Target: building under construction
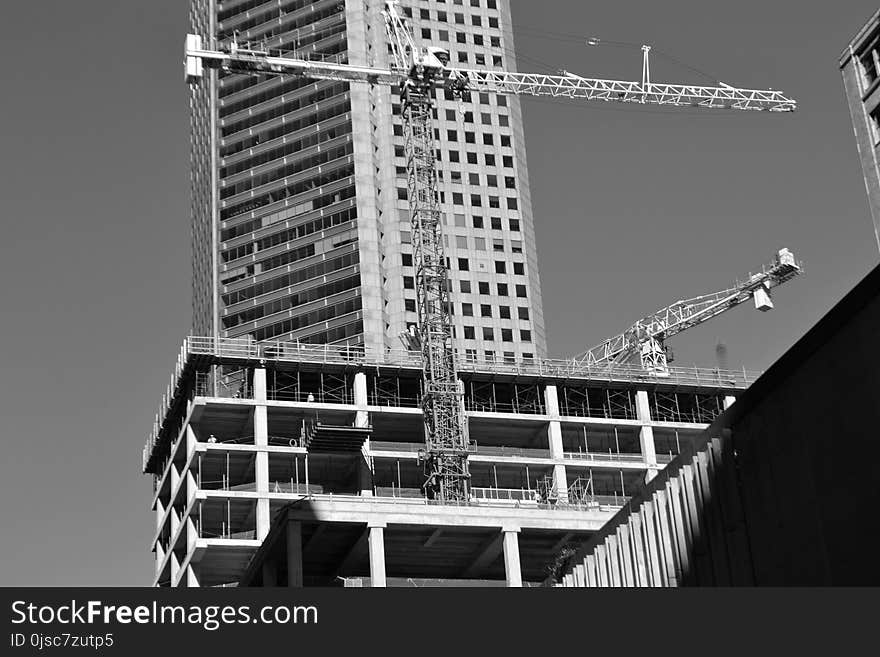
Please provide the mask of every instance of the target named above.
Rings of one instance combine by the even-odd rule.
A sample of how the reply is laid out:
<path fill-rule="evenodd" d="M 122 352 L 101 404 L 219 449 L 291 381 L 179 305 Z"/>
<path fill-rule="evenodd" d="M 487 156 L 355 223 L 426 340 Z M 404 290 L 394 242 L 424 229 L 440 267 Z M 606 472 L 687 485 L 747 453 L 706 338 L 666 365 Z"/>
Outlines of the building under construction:
<path fill-rule="evenodd" d="M 143 471 L 154 476 L 156 586 L 272 585 L 521 584 L 543 582 L 568 546 L 588 540 L 636 491 L 723 411 L 755 374 L 670 367 L 664 340 L 749 300 L 762 310 L 771 309 L 770 290 L 801 272 L 790 251 L 780 251 L 772 265 L 721 292 L 674 303 L 573 360 L 547 360 L 519 95 L 720 110 L 793 111 L 795 103 L 777 91 L 657 83 L 651 80 L 649 47 L 643 47 L 641 81 L 590 79 L 575 74 L 516 73 L 509 0 L 425 1 L 403 8 L 394 0 L 192 0 L 185 56 L 192 125 L 193 333 L 183 348 L 144 451 Z"/>
<path fill-rule="evenodd" d="M 648 375 L 639 365 L 593 368 L 568 361 L 535 361 L 512 364 L 463 363 L 460 372 L 470 436 L 470 500 L 454 504 L 425 499 L 419 453 L 424 447 L 419 353 L 398 352 L 374 361 L 360 348 L 188 338 L 180 354 L 174 378 L 144 452 L 144 471 L 154 475 L 156 586 L 234 585 L 240 582 L 282 509 L 286 510 L 284 566 L 259 571 L 259 582 L 298 585 L 426 583 L 519 584 L 544 581 L 561 549 L 590 539 L 622 506 L 626 499 L 694 439 L 754 378 L 757 373 L 671 368 L 668 378 Z"/>

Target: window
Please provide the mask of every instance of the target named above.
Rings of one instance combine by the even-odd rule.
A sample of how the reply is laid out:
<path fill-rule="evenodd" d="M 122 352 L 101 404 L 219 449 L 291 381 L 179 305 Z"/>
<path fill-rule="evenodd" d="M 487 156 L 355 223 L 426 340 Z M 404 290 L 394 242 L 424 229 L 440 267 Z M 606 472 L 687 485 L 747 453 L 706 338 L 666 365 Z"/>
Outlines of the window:
<path fill-rule="evenodd" d="M 463 205 L 463 194 L 458 192 L 453 192 L 453 204 L 456 205 Z"/>
<path fill-rule="evenodd" d="M 501 135 L 500 139 L 502 148 L 503 147 L 511 147 L 511 137 L 508 135 Z"/>
<path fill-rule="evenodd" d="M 503 252 L 504 250 L 504 244 L 503 240 L 498 239 L 494 239 L 496 240 L 493 240 L 493 250 L 497 252 Z"/>
<path fill-rule="evenodd" d="M 474 216 L 472 217 L 473 227 L 476 229 L 480 229 L 484 228 L 484 224 L 483 217 L 479 216 Z"/>
<path fill-rule="evenodd" d="M 447 140 L 451 142 L 456 142 L 458 139 L 456 130 L 448 130 L 447 133 Z"/>
<path fill-rule="evenodd" d="M 487 175 L 487 186 L 492 187 L 497 187 L 498 185 L 497 175 Z"/>
<path fill-rule="evenodd" d="M 414 278 L 410 276 L 405 276 L 403 277 L 404 287 L 406 289 L 413 289 L 415 288 L 414 283 Z"/>
<path fill-rule="evenodd" d="M 466 131 L 465 134 L 465 139 L 466 143 L 475 144 L 476 142 L 475 137 L 475 133 L 473 132 Z"/>
<path fill-rule="evenodd" d="M 485 162 L 487 166 L 495 166 L 496 162 L 494 154 L 486 154 L 485 157 Z"/>
<path fill-rule="evenodd" d="M 511 319 L 511 311 L 510 307 L 506 306 L 499 306 L 499 316 L 503 319 Z"/>
<path fill-rule="evenodd" d="M 484 281 L 479 281 L 478 283 L 479 293 L 482 295 L 490 295 L 490 286 L 488 282 Z"/>
<path fill-rule="evenodd" d="M 460 282 L 460 291 L 463 293 L 471 293 L 471 282 L 467 280 L 463 280 L 461 281 Z"/>
<path fill-rule="evenodd" d="M 520 232 L 520 221 L 516 219 L 510 219 L 509 222 L 509 227 L 510 231 L 515 232 Z"/>
<path fill-rule="evenodd" d="M 474 152 L 468 152 L 467 155 L 467 162 L 470 164 L 476 164 L 478 163 L 477 158 L 477 154 Z"/>
<path fill-rule="evenodd" d="M 458 151 L 449 151 L 449 161 L 453 163 L 459 163 L 460 161 L 460 155 Z"/>
<path fill-rule="evenodd" d="M 471 326 L 463 326 L 464 334 L 464 339 L 468 339 L 471 340 L 475 339 L 475 327 Z"/>
<path fill-rule="evenodd" d="M 446 110 L 445 111 L 445 116 L 447 121 L 456 121 L 456 114 L 454 110 L 448 109 Z"/>
<path fill-rule="evenodd" d="M 468 54 L 469 53 L 463 52 L 459 52 L 458 55 L 458 62 L 461 63 L 466 63 L 469 61 Z"/>
<path fill-rule="evenodd" d="M 415 299 L 405 299 L 405 310 L 409 312 L 416 312 L 416 303 Z"/>
<path fill-rule="evenodd" d="M 521 254 L 523 250 L 522 242 L 514 240 L 511 243 L 511 251 L 514 253 Z"/>
<path fill-rule="evenodd" d="M 464 214 L 454 214 L 454 225 L 457 227 L 466 227 L 466 218 Z"/>
<path fill-rule="evenodd" d="M 484 145 L 488 145 L 489 146 L 494 145 L 494 137 L 492 134 L 488 133 L 487 134 L 483 134 L 483 141 Z"/>
<path fill-rule="evenodd" d="M 480 184 L 480 180 L 479 175 L 478 173 L 470 173 L 469 176 L 469 182 L 471 185 L 475 185 L 475 186 Z"/>
<path fill-rule="evenodd" d="M 526 286 L 524 285 L 518 284 L 515 286 L 516 290 L 516 296 L 520 298 L 526 298 L 527 296 Z"/>
<path fill-rule="evenodd" d="M 524 263 L 516 262 L 514 264 L 513 262 L 514 268 L 514 274 L 519 275 L 523 275 L 525 274 L 524 269 Z"/>
<path fill-rule="evenodd" d="M 449 34 L 448 30 L 438 30 L 438 37 L 440 41 L 449 41 Z"/>
<path fill-rule="evenodd" d="M 397 190 L 397 196 L 398 200 L 407 200 L 408 198 L 408 193 L 407 189 L 403 189 L 399 188 Z"/>
<path fill-rule="evenodd" d="M 505 261 L 495 261 L 495 272 L 499 274 L 503 274 L 506 273 L 506 265 Z"/>
<path fill-rule="evenodd" d="M 484 340 L 490 341 L 494 341 L 494 329 L 491 327 L 482 327 L 482 336 Z"/>
<path fill-rule="evenodd" d="M 457 33 L 456 38 L 457 43 L 464 44 L 466 43 L 466 35 L 463 33 L 458 32 L 460 33 Z"/>
<path fill-rule="evenodd" d="M 529 320 L 529 312 L 528 308 L 523 307 L 519 307 L 518 310 L 518 318 L 525 321 Z"/>
<path fill-rule="evenodd" d="M 430 40 L 431 38 L 431 30 L 428 28 L 422 28 L 421 31 L 422 38 L 426 40 Z"/>
<path fill-rule="evenodd" d="M 509 296 L 508 284 L 504 283 L 498 283 L 497 287 L 499 296 Z"/>
<path fill-rule="evenodd" d="M 405 253 L 401 255 L 402 261 L 403 266 L 413 266 L 413 258 L 412 254 Z"/>
<path fill-rule="evenodd" d="M 461 271 L 469 271 L 469 260 L 466 258 L 458 258 L 458 269 Z"/>
<path fill-rule="evenodd" d="M 506 168 L 513 168 L 513 158 L 514 157 L 505 155 L 502 159 L 503 165 Z"/>
<path fill-rule="evenodd" d="M 529 330 L 520 330 L 520 340 L 524 342 L 531 342 L 532 340 L 531 335 L 531 331 Z"/>
<path fill-rule="evenodd" d="M 482 204 L 482 199 L 480 195 L 478 194 L 471 194 L 471 201 L 470 199 L 471 206 L 476 207 L 480 207 Z"/>
<path fill-rule="evenodd" d="M 512 329 L 501 329 L 501 338 L 503 342 L 513 342 L 513 334 Z"/>
<path fill-rule="evenodd" d="M 473 304 L 469 303 L 462 303 L 462 315 L 468 317 L 473 317 Z"/>
<path fill-rule="evenodd" d="M 500 217 L 492 217 L 491 220 L 491 228 L 494 230 L 502 230 L 502 222 Z"/>
<path fill-rule="evenodd" d="M 505 187 L 508 189 L 516 189 L 516 182 L 515 177 L 511 176 L 505 176 Z"/>
<path fill-rule="evenodd" d="M 516 198 L 508 198 L 507 201 L 507 208 L 510 210 L 518 210 L 518 202 Z"/>
<path fill-rule="evenodd" d="M 481 304 L 481 317 L 492 318 L 492 309 L 491 305 L 487 304 Z"/>

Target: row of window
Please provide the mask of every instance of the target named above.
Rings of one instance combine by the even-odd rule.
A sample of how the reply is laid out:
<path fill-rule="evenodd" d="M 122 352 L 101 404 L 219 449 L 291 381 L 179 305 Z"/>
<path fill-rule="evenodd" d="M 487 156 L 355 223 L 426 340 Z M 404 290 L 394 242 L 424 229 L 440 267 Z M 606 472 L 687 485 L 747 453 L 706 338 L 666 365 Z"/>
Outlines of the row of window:
<path fill-rule="evenodd" d="M 223 295 L 223 303 L 228 306 L 245 301 L 327 274 L 358 264 L 359 260 L 359 255 L 356 250 L 351 253 L 332 259 L 323 261 L 266 281 L 232 292 L 227 293 Z"/>
<path fill-rule="evenodd" d="M 317 324 L 361 310 L 362 302 L 360 296 L 333 305 L 322 308 L 294 318 L 259 329 L 253 333 L 257 341 L 267 340 L 309 326 Z M 300 342 L 309 342 L 308 338 Z"/>
<path fill-rule="evenodd" d="M 270 22 L 274 25 L 278 25 L 285 17 L 293 21 L 300 17 L 290 16 L 303 9 L 310 8 L 315 4 L 315 0 L 296 0 L 290 4 L 263 12 L 259 12 L 250 18 L 233 26 L 227 27 L 218 31 L 218 38 L 223 39 L 230 37 L 236 33 L 244 32 L 254 27 Z M 337 2 L 326 8 L 316 11 L 305 11 L 302 15 L 303 20 L 294 27 L 299 28 L 312 24 L 331 16 L 341 14 L 344 10 L 344 4 Z M 236 7 L 235 13 L 219 20 L 223 21 L 241 13 Z M 283 27 L 284 31 L 293 30 L 294 26 L 288 24 Z M 261 38 L 269 38 L 270 34 L 260 33 Z"/>
<path fill-rule="evenodd" d="M 351 132 L 351 125 L 346 121 L 341 125 L 329 126 L 325 124 L 320 126 L 321 130 L 302 137 L 302 138 L 286 142 L 281 146 L 244 159 L 232 165 L 221 168 L 221 177 L 225 178 L 248 170 L 307 149 L 324 142 L 332 140 Z"/>
<path fill-rule="evenodd" d="M 224 327 L 228 329 L 246 323 L 328 297 L 353 289 L 360 287 L 360 276 L 356 274 L 346 278 L 314 287 L 297 293 L 287 295 L 281 298 L 247 310 L 227 316 L 223 318 Z M 279 331 L 278 334 L 283 333 L 289 331 Z"/>
<path fill-rule="evenodd" d="M 350 111 L 350 101 L 347 96 L 338 97 L 341 102 L 322 108 L 303 117 L 293 119 L 289 116 L 282 117 L 280 125 L 267 130 L 262 130 L 256 134 L 242 133 L 238 140 L 226 142 L 220 149 L 220 157 L 228 157 L 261 144 L 267 143 L 281 137 L 323 122 L 335 117 L 343 115 Z M 346 123 L 349 132 L 351 128 L 350 123 Z"/>
<path fill-rule="evenodd" d="M 481 327 L 481 336 L 484 341 L 495 341 L 496 330 L 491 327 Z M 513 342 L 513 329 L 503 328 L 498 330 L 500 336 L 501 342 Z M 463 338 L 467 340 L 472 340 L 476 339 L 476 331 L 474 326 L 463 326 Z M 530 330 L 519 330 L 519 341 L 528 343 L 532 342 L 532 334 Z"/>
<path fill-rule="evenodd" d="M 322 165 L 345 157 L 353 154 L 354 148 L 350 134 L 342 136 L 346 139 L 346 143 L 297 160 L 280 167 L 221 188 L 220 199 L 226 199 L 242 193 L 305 171 L 316 170 Z M 305 189 L 313 188 L 314 186 Z"/>
<path fill-rule="evenodd" d="M 284 218 L 288 219 L 355 197 L 354 185 L 340 190 L 323 195 L 283 211 L 290 214 Z M 345 210 L 341 212 L 319 218 L 288 230 L 296 232 L 296 237 L 301 237 L 321 229 L 331 227 L 357 217 L 356 212 L 352 215 L 345 215 L 350 210 Z M 221 238 L 224 242 L 255 231 L 266 225 L 267 217 L 263 216 L 225 229 L 221 231 Z M 284 233 L 279 233 L 277 241 L 271 241 L 277 236 L 269 236 L 260 240 L 260 249 L 269 247 L 293 239 L 293 236 L 286 238 Z M 269 216 L 276 216 L 283 213 L 279 212 Z M 348 218 L 339 218 L 344 216 Z"/>
<path fill-rule="evenodd" d="M 279 105 L 251 115 L 238 121 L 231 123 L 224 122 L 221 132 L 223 138 L 272 119 L 298 110 L 348 92 L 348 83 L 335 83 L 318 89 L 307 95 L 292 99 Z M 319 86 L 323 83 L 313 83 Z"/>
<path fill-rule="evenodd" d="M 316 176 L 269 192 L 262 196 L 226 208 L 221 211 L 221 220 L 227 220 L 239 215 L 251 212 L 261 207 L 287 199 L 331 183 L 354 176 L 354 164 L 350 162 L 351 158 L 349 157 L 341 161 L 343 166 L 328 172 L 320 173 Z M 342 200 L 341 194 L 330 195 L 338 200 Z"/>
<path fill-rule="evenodd" d="M 461 163 L 461 155 L 459 151 L 455 150 L 450 150 L 447 154 L 447 161 L 451 163 Z M 484 153 L 484 162 L 485 166 L 497 166 L 497 156 L 493 153 Z M 470 151 L 466 153 L 466 164 L 479 165 L 478 154 Z M 509 155 L 502 155 L 501 160 L 503 168 L 514 168 L 513 156 Z M 395 148 L 395 156 L 401 158 L 405 158 L 405 147 L 398 144 Z M 436 159 L 441 162 L 443 161 L 442 152 L 438 150 L 435 154 Z"/>

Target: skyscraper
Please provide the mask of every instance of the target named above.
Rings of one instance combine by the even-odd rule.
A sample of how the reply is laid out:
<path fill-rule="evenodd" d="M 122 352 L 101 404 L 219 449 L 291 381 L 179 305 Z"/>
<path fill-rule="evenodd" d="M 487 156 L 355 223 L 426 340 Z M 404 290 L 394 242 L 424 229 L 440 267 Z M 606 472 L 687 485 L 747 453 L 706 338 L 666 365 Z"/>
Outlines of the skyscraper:
<path fill-rule="evenodd" d="M 877 244 L 880 249 L 880 167 L 877 149 L 880 145 L 880 73 L 880 9 L 861 28 L 841 54 L 839 63 L 843 77 L 846 94 L 853 122 L 855 135 L 867 191 Z"/>
<path fill-rule="evenodd" d="M 389 86 L 313 80 L 288 76 L 227 74 L 212 70 L 191 89 L 192 150 L 193 326 L 194 334 L 319 343 L 363 344 L 374 355 L 402 347 L 398 335 L 417 321 L 400 98 Z M 435 121 L 441 194 L 457 349 L 473 358 L 490 361 L 544 357 L 546 346 L 521 110 L 516 97 L 475 93 L 466 101 L 438 98 Z M 191 0 L 190 29 L 214 48 L 236 41 L 291 55 L 388 68 L 389 57 L 382 15 L 384 0 L 226 0 Z M 501 70 L 516 70 L 509 0 L 421 0 L 403 8 L 418 41 L 450 49 L 452 65 Z"/>

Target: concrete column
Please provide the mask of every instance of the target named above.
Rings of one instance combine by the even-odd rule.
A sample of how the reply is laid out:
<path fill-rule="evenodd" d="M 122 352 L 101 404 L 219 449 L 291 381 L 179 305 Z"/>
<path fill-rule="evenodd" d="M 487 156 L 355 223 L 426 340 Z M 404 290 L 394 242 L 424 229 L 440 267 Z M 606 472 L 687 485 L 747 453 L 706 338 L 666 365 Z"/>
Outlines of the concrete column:
<path fill-rule="evenodd" d="M 505 527 L 503 530 L 503 548 L 507 585 L 509 587 L 522 587 L 522 580 L 518 538 L 519 528 L 511 528 Z"/>
<path fill-rule="evenodd" d="M 729 408 L 734 404 L 736 400 L 736 396 L 725 396 L 724 399 L 723 403 L 724 407 L 725 410 Z"/>
<path fill-rule="evenodd" d="M 265 403 L 258 403 L 254 408 L 253 426 L 254 442 L 258 450 L 255 456 L 255 475 L 256 491 L 260 496 L 257 501 L 256 518 L 256 536 L 258 540 L 264 540 L 268 534 L 270 525 L 270 509 L 268 496 L 269 490 L 269 457 L 268 452 L 261 448 L 268 446 L 268 410 Z M 254 399 L 258 402 L 265 402 L 267 398 L 266 371 L 264 368 L 255 368 L 253 374 Z"/>
<path fill-rule="evenodd" d="M 355 374 L 353 389 L 354 402 L 357 408 L 354 427 L 365 428 L 369 426 L 368 399 L 367 378 L 365 372 L 359 372 Z M 358 465 L 359 488 L 363 497 L 373 496 L 373 472 L 371 460 L 368 456 L 369 450 L 369 438 L 364 443 L 362 451 L 362 457 Z"/>
<path fill-rule="evenodd" d="M 287 527 L 287 555 L 286 553 L 288 578 L 287 583 L 289 587 L 301 588 L 303 584 L 302 541 L 302 537 L 301 522 L 293 520 L 288 520 Z"/>
<path fill-rule="evenodd" d="M 562 439 L 561 422 L 556 418 L 560 417 L 558 401 L 558 394 L 556 386 L 548 385 L 544 389 L 545 405 L 547 414 L 551 419 L 548 425 L 548 441 L 551 458 L 560 460 L 564 459 L 564 449 Z M 568 493 L 567 472 L 564 463 L 554 464 L 554 478 L 558 500 L 564 503 L 568 502 Z"/>
<path fill-rule="evenodd" d="M 647 391 L 639 390 L 636 394 L 636 405 L 637 417 L 643 424 L 640 430 L 640 442 L 641 452 L 645 463 L 648 468 L 646 476 L 646 483 L 651 481 L 657 474 L 658 466 L 653 433 L 653 429 L 649 424 L 651 420 L 650 408 Z"/>
<path fill-rule="evenodd" d="M 386 587 L 385 555 L 384 546 L 384 524 L 371 524 L 368 529 L 369 533 L 368 544 L 369 542 L 369 554 L 371 585 L 373 587 Z"/>

